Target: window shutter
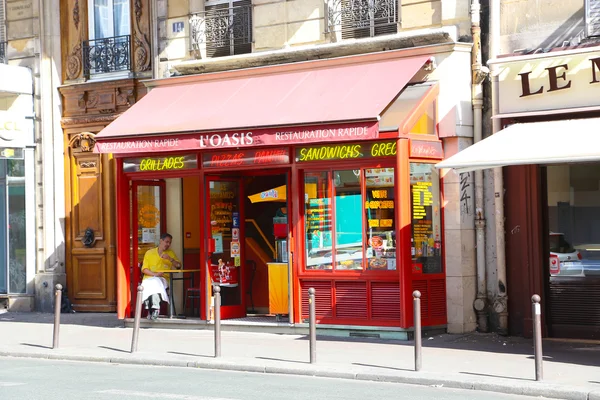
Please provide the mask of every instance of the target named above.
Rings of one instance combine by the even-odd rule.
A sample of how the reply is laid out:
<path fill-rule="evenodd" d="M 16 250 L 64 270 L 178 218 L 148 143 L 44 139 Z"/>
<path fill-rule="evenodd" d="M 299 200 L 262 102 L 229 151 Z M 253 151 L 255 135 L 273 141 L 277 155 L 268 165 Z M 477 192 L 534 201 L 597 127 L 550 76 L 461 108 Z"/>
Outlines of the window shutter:
<path fill-rule="evenodd" d="M 206 50 L 208 58 L 225 56 L 230 55 L 230 46 L 228 22 L 229 20 L 229 4 L 225 3 L 212 6 L 205 6 L 206 29 L 205 33 L 206 37 Z"/>
<path fill-rule="evenodd" d="M 234 13 L 234 24 L 233 28 L 234 32 L 234 54 L 240 54 L 251 53 L 252 49 L 252 1 L 250 0 L 233 1 Z"/>
<path fill-rule="evenodd" d="M 5 11 L 6 5 L 5 0 L 0 0 L 0 43 L 5 42 L 6 40 L 6 16 Z"/>
<path fill-rule="evenodd" d="M 600 36 L 600 0 L 586 0 L 586 20 L 587 36 Z"/>
<path fill-rule="evenodd" d="M 251 52 L 252 19 L 251 0 L 241 0 L 227 3 L 210 6 L 205 6 L 206 16 L 206 48 L 208 57 L 217 57 L 247 53 Z M 233 47 L 231 42 L 233 39 Z"/>
<path fill-rule="evenodd" d="M 342 16 L 341 20 L 342 26 L 342 39 L 352 39 L 370 37 L 370 21 L 368 15 L 368 4 L 369 0 L 342 0 Z"/>
<path fill-rule="evenodd" d="M 342 33 L 342 39 L 353 39 L 389 34 L 397 33 L 398 10 L 398 0 L 342 0 L 341 6 L 343 11 L 341 15 Z"/>

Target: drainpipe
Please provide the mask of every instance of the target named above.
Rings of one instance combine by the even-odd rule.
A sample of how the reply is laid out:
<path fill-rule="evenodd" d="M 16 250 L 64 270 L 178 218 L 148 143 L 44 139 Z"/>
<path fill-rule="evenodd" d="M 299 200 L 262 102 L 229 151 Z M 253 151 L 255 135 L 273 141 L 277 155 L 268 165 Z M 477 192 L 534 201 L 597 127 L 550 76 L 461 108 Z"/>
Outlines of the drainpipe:
<path fill-rule="evenodd" d="M 485 256 L 485 226 L 484 207 L 483 174 L 482 169 L 475 171 L 475 218 L 476 240 L 477 295 L 473 304 L 477 317 L 478 330 L 481 332 L 488 332 L 487 291 L 487 286 Z M 482 84 L 487 75 L 487 68 L 482 67 L 480 15 L 480 0 L 472 0 L 471 7 L 471 28 L 473 41 L 472 56 L 472 99 L 474 118 L 474 144 L 482 140 L 483 87 Z"/>
<path fill-rule="evenodd" d="M 505 258 L 504 197 L 503 175 L 501 166 L 493 169 L 495 202 L 494 203 L 496 239 L 496 252 L 497 292 L 493 304 L 493 308 L 498 318 L 498 333 L 506 335 L 508 332 L 508 318 L 506 278 L 506 262 Z M 490 59 L 496 58 L 499 54 L 500 26 L 500 0 L 490 0 L 489 19 L 490 17 Z M 497 84 L 494 80 L 492 83 L 492 114 L 497 116 L 498 110 L 498 90 Z M 492 120 L 492 134 L 497 133 L 500 129 L 500 121 L 494 117 Z M 493 78 L 497 75 L 492 74 Z"/>

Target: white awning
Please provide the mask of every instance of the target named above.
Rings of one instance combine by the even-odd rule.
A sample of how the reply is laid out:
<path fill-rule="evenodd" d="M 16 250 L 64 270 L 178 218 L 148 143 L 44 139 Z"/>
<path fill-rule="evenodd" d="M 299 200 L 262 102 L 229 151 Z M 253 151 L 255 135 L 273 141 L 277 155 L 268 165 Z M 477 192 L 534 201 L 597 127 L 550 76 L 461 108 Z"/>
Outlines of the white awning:
<path fill-rule="evenodd" d="M 600 161 L 600 118 L 578 119 L 514 124 L 467 148 L 437 164 L 436 168 L 453 168 L 459 173 L 482 169 L 514 165 L 567 163 Z"/>

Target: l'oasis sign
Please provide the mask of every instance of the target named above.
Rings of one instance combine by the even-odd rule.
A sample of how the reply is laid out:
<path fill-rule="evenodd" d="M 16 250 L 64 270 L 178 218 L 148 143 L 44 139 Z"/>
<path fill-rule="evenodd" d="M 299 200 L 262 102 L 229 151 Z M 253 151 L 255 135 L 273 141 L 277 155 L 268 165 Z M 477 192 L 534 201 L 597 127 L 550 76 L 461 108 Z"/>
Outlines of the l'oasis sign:
<path fill-rule="evenodd" d="M 123 166 L 124 172 L 149 172 L 168 171 L 190 169 L 197 168 L 197 155 L 174 155 L 176 156 L 154 157 L 150 157 L 130 158 L 124 159 Z"/>

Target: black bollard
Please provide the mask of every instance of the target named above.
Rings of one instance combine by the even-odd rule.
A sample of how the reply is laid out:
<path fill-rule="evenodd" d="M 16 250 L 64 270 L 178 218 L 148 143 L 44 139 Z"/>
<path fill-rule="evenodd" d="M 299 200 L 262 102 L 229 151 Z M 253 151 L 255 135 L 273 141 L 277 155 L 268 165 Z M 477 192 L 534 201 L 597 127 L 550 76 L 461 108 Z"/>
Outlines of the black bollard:
<path fill-rule="evenodd" d="M 142 303 L 143 299 L 142 300 L 143 286 L 139 284 L 137 288 L 137 293 L 135 314 L 133 332 L 132 336 L 131 353 L 137 352 L 138 347 L 138 341 L 140 324 L 141 316 Z M 148 312 L 152 312 L 149 309 Z"/>
<path fill-rule="evenodd" d="M 315 288 L 308 288 L 309 302 L 309 341 L 310 359 L 310 363 L 312 364 L 316 363 L 316 321 L 315 298 Z"/>
<path fill-rule="evenodd" d="M 535 371 L 536 381 L 543 381 L 543 367 L 542 363 L 543 359 L 542 344 L 541 314 L 541 307 L 540 303 L 541 299 L 539 295 L 536 294 L 532 296 L 532 307 L 533 327 L 534 345 L 535 367 Z"/>
<path fill-rule="evenodd" d="M 62 290 L 63 288 L 61 284 L 57 284 L 55 288 L 56 288 L 55 293 L 55 301 L 54 320 L 53 343 L 53 349 L 59 348 L 59 338 L 60 316 L 61 310 Z"/>
<path fill-rule="evenodd" d="M 215 358 L 221 357 L 221 329 L 220 325 L 221 321 L 221 309 L 220 311 L 221 303 L 221 297 L 220 293 L 221 289 L 220 286 L 213 286 L 214 296 L 214 332 Z"/>
<path fill-rule="evenodd" d="M 413 293 L 414 319 L 414 340 L 415 344 L 414 347 L 415 367 L 415 371 L 420 371 L 422 364 L 422 352 L 421 323 L 421 303 L 420 299 L 421 295 L 420 291 L 416 290 Z"/>

